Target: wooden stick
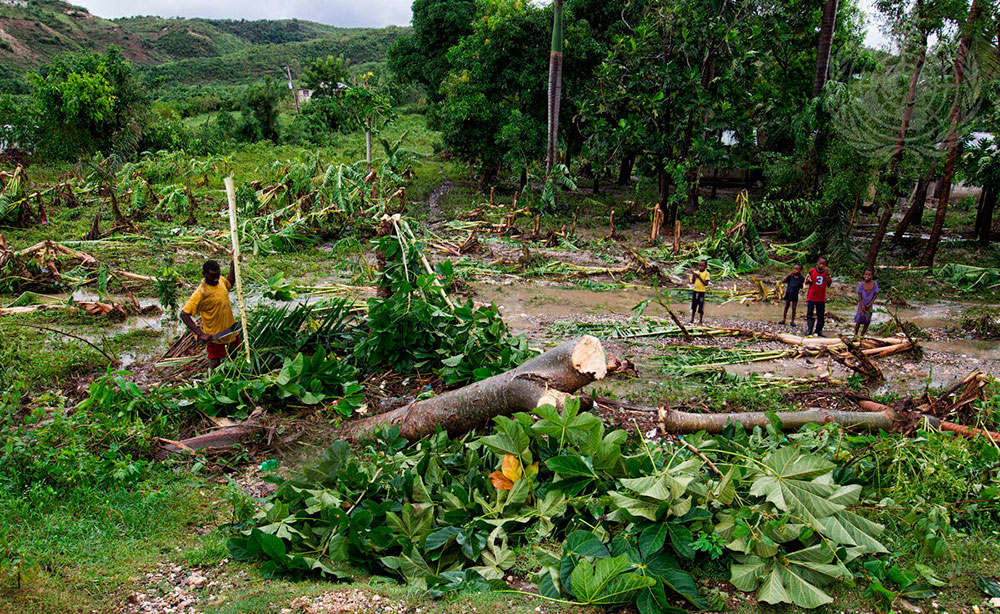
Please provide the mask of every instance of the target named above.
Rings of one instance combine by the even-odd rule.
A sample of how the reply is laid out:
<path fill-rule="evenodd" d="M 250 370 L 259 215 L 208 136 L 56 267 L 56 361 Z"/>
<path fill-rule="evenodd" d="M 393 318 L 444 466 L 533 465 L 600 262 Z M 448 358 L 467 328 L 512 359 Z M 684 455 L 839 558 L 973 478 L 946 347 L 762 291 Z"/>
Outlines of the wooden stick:
<path fill-rule="evenodd" d="M 246 306 L 242 286 L 240 266 L 240 250 L 239 246 L 234 179 L 232 173 L 224 179 L 228 200 L 232 247 L 232 264 L 234 268 L 237 294 L 241 312 L 241 323 L 244 347 L 248 365 L 251 361 L 249 341 L 246 318 Z"/>
<path fill-rule="evenodd" d="M 681 226 L 679 218 L 678 220 L 675 220 L 674 234 L 673 245 L 673 253 L 675 254 L 679 252 L 680 248 L 680 242 Z"/>

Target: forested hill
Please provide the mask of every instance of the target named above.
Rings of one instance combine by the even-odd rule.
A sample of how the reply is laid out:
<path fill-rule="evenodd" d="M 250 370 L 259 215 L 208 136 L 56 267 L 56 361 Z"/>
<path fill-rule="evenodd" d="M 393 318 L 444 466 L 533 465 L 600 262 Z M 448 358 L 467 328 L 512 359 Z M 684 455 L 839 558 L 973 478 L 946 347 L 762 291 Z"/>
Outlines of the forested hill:
<path fill-rule="evenodd" d="M 355 64 L 382 60 L 390 43 L 407 28 L 343 28 L 302 20 L 221 20 L 148 17 L 137 17 L 108 20 L 90 14 L 86 9 L 56 0 L 27 0 L 26 6 L 18 0 L 0 0 L 0 79 L 16 77 L 45 63 L 56 55 L 69 52 L 102 51 L 112 45 L 118 47 L 130 61 L 153 72 L 153 76 L 165 81 L 180 83 L 231 82 L 267 75 L 277 76 L 282 66 L 289 65 L 296 70 L 302 62 L 323 55 L 343 55 Z"/>

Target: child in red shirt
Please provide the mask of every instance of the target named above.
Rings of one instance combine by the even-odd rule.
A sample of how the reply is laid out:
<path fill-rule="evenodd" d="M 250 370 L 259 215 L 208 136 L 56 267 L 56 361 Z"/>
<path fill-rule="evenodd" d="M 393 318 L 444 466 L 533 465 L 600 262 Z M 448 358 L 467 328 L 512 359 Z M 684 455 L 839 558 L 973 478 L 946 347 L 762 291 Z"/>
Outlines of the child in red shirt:
<path fill-rule="evenodd" d="M 830 273 L 827 267 L 827 258 L 822 256 L 817 261 L 816 266 L 810 270 L 804 282 L 809 286 L 807 293 L 807 336 L 814 334 L 814 323 L 816 336 L 822 336 L 825 319 L 826 292 L 832 283 Z"/>

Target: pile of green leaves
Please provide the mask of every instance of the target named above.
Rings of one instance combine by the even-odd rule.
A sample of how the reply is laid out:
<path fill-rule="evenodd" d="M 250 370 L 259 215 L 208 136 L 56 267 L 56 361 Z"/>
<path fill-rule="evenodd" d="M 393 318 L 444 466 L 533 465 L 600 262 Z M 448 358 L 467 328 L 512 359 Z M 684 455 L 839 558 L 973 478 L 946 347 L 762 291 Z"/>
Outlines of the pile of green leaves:
<path fill-rule="evenodd" d="M 256 407 L 267 403 L 284 404 L 298 402 L 307 405 L 315 405 L 327 400 L 334 400 L 332 406 L 339 415 L 348 416 L 363 403 L 363 389 L 358 382 L 359 376 L 356 368 L 321 347 L 310 356 L 298 353 L 292 358 L 285 357 L 281 368 L 275 372 L 266 372 L 258 376 L 248 375 L 238 363 L 227 363 L 228 368 L 219 370 L 199 385 L 183 388 L 180 393 L 184 400 L 180 404 L 186 406 L 190 405 L 209 416 L 224 414 L 245 417 Z"/>
<path fill-rule="evenodd" d="M 722 438 L 690 438 L 716 469 L 682 447 L 630 441 L 623 430 L 607 431 L 599 419 L 570 399 L 561 413 L 552 406 L 539 407 L 536 418 L 523 413 L 497 419 L 492 434 L 451 440 L 443 432 L 408 447 L 390 430 L 353 455 L 345 442 L 334 443 L 318 465 L 289 480 L 275 479 L 279 488 L 228 547 L 236 558 L 265 558 L 265 572 L 338 576 L 333 567 L 343 561 L 377 574 L 393 576 L 434 593 L 468 588 L 500 579 L 515 565 L 515 549 L 532 548 L 537 567 L 533 577 L 543 598 L 594 605 L 634 604 L 642 613 L 672 611 L 680 599 L 701 610 L 713 605 L 700 591 L 690 571 L 704 565 L 728 564 L 732 583 L 768 603 L 790 603 L 809 608 L 832 602 L 823 585 L 852 581 L 854 561 L 887 551 L 879 540 L 882 526 L 850 510 L 862 494 L 862 486 L 829 458 L 841 447 L 834 430 L 820 429 L 798 435 L 728 430 Z"/>
<path fill-rule="evenodd" d="M 391 289 L 390 297 L 369 299 L 367 329 L 356 348 L 355 355 L 359 363 L 371 369 L 388 366 L 400 373 L 420 373 L 437 372 L 447 385 L 476 381 L 513 368 L 529 357 L 527 342 L 523 336 L 512 336 L 495 306 L 477 307 L 470 300 L 457 306 L 446 298 L 446 288 L 453 284 L 454 272 L 450 262 L 438 263 L 433 274 L 421 269 L 421 252 L 425 246 L 420 242 L 404 243 L 391 235 L 378 240 L 377 249 L 385 254 L 386 264 L 379 278 L 379 285 Z"/>

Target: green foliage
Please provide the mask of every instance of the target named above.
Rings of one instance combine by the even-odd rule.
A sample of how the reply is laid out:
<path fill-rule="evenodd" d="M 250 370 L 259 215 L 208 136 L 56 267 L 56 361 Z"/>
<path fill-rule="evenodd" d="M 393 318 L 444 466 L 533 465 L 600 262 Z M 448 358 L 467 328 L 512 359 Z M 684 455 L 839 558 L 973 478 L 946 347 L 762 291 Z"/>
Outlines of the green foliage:
<path fill-rule="evenodd" d="M 266 139 L 276 143 L 279 139 L 278 116 L 278 106 L 284 92 L 280 83 L 275 80 L 264 80 L 247 87 L 240 101 L 241 120 L 237 128 L 237 132 L 241 139 L 250 142 L 254 142 Z"/>
<path fill-rule="evenodd" d="M 349 63 L 342 55 L 337 57 L 330 55 L 323 58 L 318 58 L 309 64 L 307 68 L 302 72 L 301 81 L 303 86 L 312 90 L 312 98 L 329 98 L 336 95 L 342 84 L 346 84 L 350 77 Z"/>
<path fill-rule="evenodd" d="M 148 459 L 152 437 L 163 434 L 172 426 L 178 415 L 176 403 L 156 389 L 146 394 L 128 379 L 130 372 L 110 370 L 91 383 L 88 397 L 75 408 L 65 407 L 65 399 L 57 397 L 42 398 L 22 420 L 16 416 L 17 406 L 7 398 L 0 400 L 0 430 L 4 443 L 0 453 L 0 486 L 18 491 L 29 489 L 39 492 L 59 492 L 72 487 L 113 487 L 133 485 L 147 478 L 153 466 Z"/>
<path fill-rule="evenodd" d="M 401 81 L 414 82 L 423 86 L 431 98 L 437 101 L 440 97 L 439 88 L 450 67 L 446 52 L 472 31 L 471 27 L 477 4 L 472 0 L 415 0 L 412 6 L 412 31 L 397 38 L 387 52 L 387 60 L 389 67 Z"/>
<path fill-rule="evenodd" d="M 47 155 L 57 158 L 71 159 L 81 155 L 98 152 L 128 157 L 136 153 L 143 128 L 148 100 L 132 68 L 117 49 L 111 48 L 103 56 L 91 53 L 78 56 L 61 56 L 30 78 L 35 90 L 33 94 L 39 128 L 37 147 Z"/>
<path fill-rule="evenodd" d="M 802 435 L 791 441 L 733 431 L 718 439 L 691 438 L 722 474 L 710 474 L 701 459 L 668 447 L 628 441 L 625 431 L 607 432 L 597 416 L 579 412 L 579 404 L 570 398 L 561 413 L 552 406 L 538 407 L 536 420 L 525 414 L 497 418 L 493 434 L 452 441 L 442 432 L 407 449 L 394 428 L 352 454 L 346 443 L 336 442 L 318 464 L 289 480 L 277 479 L 279 489 L 254 517 L 254 525 L 229 541 L 229 550 L 237 558 L 266 558 L 265 572 L 328 575 L 336 562 L 348 562 L 377 574 L 392 575 L 433 594 L 459 589 L 472 571 L 486 581 L 501 579 L 513 563 L 512 548 L 531 543 L 542 566 L 532 575 L 543 598 L 593 605 L 633 604 L 642 612 L 672 611 L 671 599 L 677 595 L 701 610 L 711 606 L 688 571 L 705 559 L 726 558 L 734 585 L 745 591 L 757 590 L 760 601 L 815 607 L 833 600 L 820 588 L 828 583 L 853 581 L 850 566 L 862 556 L 887 552 L 877 538 L 883 527 L 847 509 L 858 502 L 862 489 L 827 458 L 828 431 Z M 554 539 L 561 544 L 557 553 L 547 547 Z"/>
<path fill-rule="evenodd" d="M 1000 338 L 1000 309 L 983 306 L 969 308 L 963 315 L 961 325 L 962 328 L 976 336 L 982 338 Z"/>
<path fill-rule="evenodd" d="M 471 300 L 461 305 L 453 305 L 444 296 L 444 288 L 452 284 L 453 272 L 450 261 L 439 264 L 433 275 L 420 269 L 423 244 L 418 242 L 402 244 L 394 235 L 379 239 L 378 249 L 384 253 L 387 264 L 380 277 L 379 285 L 392 289 L 389 298 L 368 299 L 367 333 L 356 347 L 355 355 L 360 363 L 371 368 L 384 365 L 403 373 L 437 371 L 448 385 L 478 380 L 505 371 L 522 362 L 528 356 L 527 341 L 523 336 L 512 337 L 495 306 L 475 308 Z"/>
<path fill-rule="evenodd" d="M 362 404 L 363 399 L 356 369 L 321 347 L 309 358 L 300 353 L 285 358 L 280 370 L 255 377 L 243 372 L 243 368 L 232 362 L 198 385 L 181 389 L 182 405 L 190 405 L 207 415 L 234 415 L 244 417 L 261 404 L 288 404 L 296 401 L 305 405 L 315 405 L 332 399 L 330 405 L 339 415 L 348 416 Z"/>

